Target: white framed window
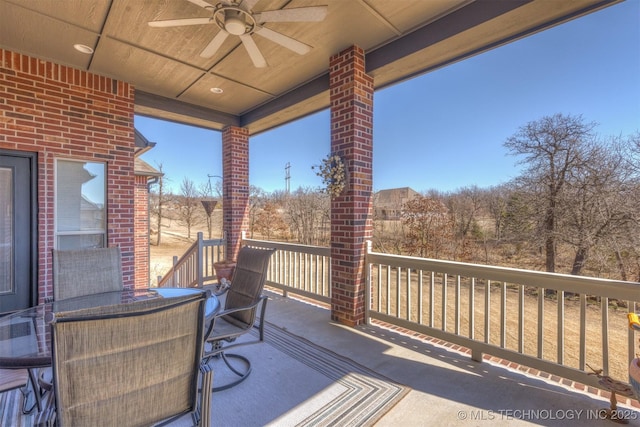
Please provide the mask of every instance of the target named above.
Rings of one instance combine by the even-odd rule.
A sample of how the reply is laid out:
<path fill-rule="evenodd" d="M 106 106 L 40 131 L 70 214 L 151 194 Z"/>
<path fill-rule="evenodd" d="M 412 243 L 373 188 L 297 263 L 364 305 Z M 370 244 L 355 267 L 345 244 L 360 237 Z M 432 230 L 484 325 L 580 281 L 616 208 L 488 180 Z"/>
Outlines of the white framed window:
<path fill-rule="evenodd" d="M 106 247 L 106 164 L 101 162 L 94 162 L 57 159 L 55 167 L 55 220 L 56 248 L 62 250 Z"/>

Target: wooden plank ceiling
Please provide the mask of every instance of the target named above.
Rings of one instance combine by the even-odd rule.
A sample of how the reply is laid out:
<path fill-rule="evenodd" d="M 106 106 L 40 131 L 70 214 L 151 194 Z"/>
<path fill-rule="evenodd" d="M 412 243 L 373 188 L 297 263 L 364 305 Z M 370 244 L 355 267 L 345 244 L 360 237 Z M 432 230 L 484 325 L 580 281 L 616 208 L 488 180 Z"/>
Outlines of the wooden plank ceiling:
<path fill-rule="evenodd" d="M 230 0 L 57 0 L 0 0 L 0 47 L 132 83 L 136 89 L 136 113 L 219 130 L 228 125 L 244 126 L 255 134 L 328 107 L 328 65 L 329 57 L 354 44 L 366 50 L 367 71 L 373 76 L 377 89 L 444 66 L 615 3 L 619 0 L 355 0 L 245 0 L 234 3 Z M 257 33 L 249 35 L 267 62 L 267 67 L 256 68 L 239 36 L 229 35 L 210 58 L 200 54 L 221 30 L 215 22 L 184 26 L 152 27 L 150 21 L 213 17 L 222 6 L 242 9 L 245 21 L 260 20 L 258 13 L 326 5 L 326 16 L 317 22 L 258 22 L 257 26 L 272 30 L 310 46 L 310 50 L 302 55 Z M 83 54 L 73 48 L 74 44 L 83 44 L 93 49 L 93 54 Z M 222 93 L 211 92 L 217 87 Z"/>

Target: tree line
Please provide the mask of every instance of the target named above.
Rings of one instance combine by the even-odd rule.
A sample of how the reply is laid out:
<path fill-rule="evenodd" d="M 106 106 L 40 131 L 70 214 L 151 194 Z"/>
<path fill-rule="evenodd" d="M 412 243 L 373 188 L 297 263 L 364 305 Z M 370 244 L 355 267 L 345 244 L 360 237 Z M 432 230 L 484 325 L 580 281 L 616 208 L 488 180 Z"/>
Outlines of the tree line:
<path fill-rule="evenodd" d="M 627 280 L 640 281 L 640 135 L 601 137 L 595 133 L 596 124 L 578 116 L 555 114 L 526 124 L 504 142 L 505 147 L 523 167 L 519 176 L 504 184 L 487 188 L 469 186 L 450 192 L 426 191 L 407 201 L 400 208 L 400 219 L 388 220 L 374 216 L 373 244 L 376 251 L 424 257 Z M 250 186 L 249 232 L 252 237 L 296 242 L 309 245 L 328 246 L 330 237 L 330 197 L 319 188 L 300 188 L 290 193 L 279 191 L 268 193 L 258 187 Z M 179 195 L 162 194 L 162 180 L 152 193 L 152 211 L 159 231 L 163 203 L 178 205 L 181 221 L 191 230 L 202 210 L 200 199 L 213 197 L 221 201 L 221 183 L 198 189 L 185 177 Z M 373 213 L 379 200 L 373 195 Z M 211 216 L 207 227 L 211 236 Z"/>

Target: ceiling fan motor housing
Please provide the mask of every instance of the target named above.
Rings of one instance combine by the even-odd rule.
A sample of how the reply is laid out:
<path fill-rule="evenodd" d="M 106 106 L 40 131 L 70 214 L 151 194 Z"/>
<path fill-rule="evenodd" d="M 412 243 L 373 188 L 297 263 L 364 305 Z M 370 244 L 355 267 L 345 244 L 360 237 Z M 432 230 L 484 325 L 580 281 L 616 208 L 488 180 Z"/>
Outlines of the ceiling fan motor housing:
<path fill-rule="evenodd" d="M 256 26 L 256 22 L 252 15 L 244 10 L 234 6 L 225 6 L 220 4 L 214 12 L 215 21 L 219 28 L 232 35 L 239 36 L 245 34 L 249 34 L 253 32 Z"/>

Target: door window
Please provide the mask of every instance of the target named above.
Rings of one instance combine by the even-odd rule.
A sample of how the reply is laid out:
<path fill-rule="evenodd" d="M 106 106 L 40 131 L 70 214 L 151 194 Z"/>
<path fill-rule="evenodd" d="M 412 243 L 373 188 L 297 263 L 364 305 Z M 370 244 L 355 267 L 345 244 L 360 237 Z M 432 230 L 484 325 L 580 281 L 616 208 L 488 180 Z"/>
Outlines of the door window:
<path fill-rule="evenodd" d="M 14 206 L 13 199 L 13 174 L 11 169 L 7 168 L 0 168 L 0 293 L 4 293 L 13 291 L 13 244 L 14 238 L 13 215 Z"/>

